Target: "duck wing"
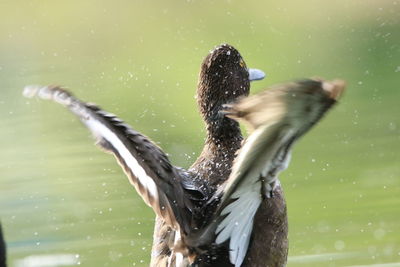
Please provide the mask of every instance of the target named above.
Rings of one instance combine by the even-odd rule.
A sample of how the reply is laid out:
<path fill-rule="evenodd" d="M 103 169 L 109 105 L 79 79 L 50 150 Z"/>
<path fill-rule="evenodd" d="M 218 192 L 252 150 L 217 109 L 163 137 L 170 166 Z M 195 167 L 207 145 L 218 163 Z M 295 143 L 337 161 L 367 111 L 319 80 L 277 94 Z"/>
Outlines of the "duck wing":
<path fill-rule="evenodd" d="M 290 150 L 297 139 L 303 135 L 322 118 L 325 113 L 336 101 L 344 89 L 344 82 L 340 81 L 327 82 L 309 79 L 276 86 L 257 95 L 242 99 L 238 103 L 226 106 L 224 112 L 226 116 L 245 123 L 253 129 L 252 133 L 247 139 L 236 157 L 230 176 L 220 191 L 216 193 L 215 199 L 220 199 L 220 205 L 210 225 L 196 236 L 200 242 L 209 239 L 213 234 L 217 245 L 229 241 L 230 261 L 237 267 L 241 265 L 246 255 L 252 231 L 254 216 L 263 199 L 273 197 L 272 193 L 275 185 L 280 182 L 277 179 L 279 172 L 287 168 L 290 158 Z"/>
<path fill-rule="evenodd" d="M 29 86 L 24 88 L 24 94 L 27 98 L 36 95 L 41 98 L 52 100 L 66 107 L 79 118 L 84 125 L 90 130 L 94 137 L 98 146 L 110 153 L 114 155 L 120 165 L 128 177 L 130 182 L 141 196 L 147 205 L 153 208 L 156 214 L 164 219 L 166 223 L 175 229 L 181 229 L 186 232 L 190 230 L 190 217 L 192 206 L 190 199 L 185 189 L 187 187 L 192 190 L 190 183 L 184 170 L 173 166 L 163 151 L 147 137 L 134 130 L 127 124 L 113 114 L 107 112 L 95 105 L 83 102 L 78 99 L 66 90 L 56 86 L 38 87 L 40 86 Z"/>

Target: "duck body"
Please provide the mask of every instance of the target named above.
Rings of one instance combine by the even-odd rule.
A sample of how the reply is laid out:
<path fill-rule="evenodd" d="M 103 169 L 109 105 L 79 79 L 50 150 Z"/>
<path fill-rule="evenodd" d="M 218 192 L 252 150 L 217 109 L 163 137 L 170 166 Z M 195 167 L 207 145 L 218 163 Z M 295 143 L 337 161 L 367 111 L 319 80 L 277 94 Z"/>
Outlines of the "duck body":
<path fill-rule="evenodd" d="M 203 60 L 199 77 L 197 96 L 199 108 L 206 126 L 207 134 L 204 147 L 199 157 L 188 171 L 196 188 L 203 188 L 204 198 L 198 208 L 201 212 L 195 215 L 196 227 L 202 228 L 212 217 L 216 205 L 204 206 L 228 178 L 237 152 L 242 147 L 243 137 L 238 122 L 221 115 L 223 105 L 234 101 L 249 94 L 250 81 L 246 66 L 239 52 L 230 45 L 221 45 L 214 50 Z M 277 198 L 263 205 L 257 218 L 258 225 L 262 226 L 272 232 L 280 232 L 282 239 L 276 240 L 276 235 L 271 236 L 271 243 L 263 237 L 259 238 L 255 235 L 252 242 L 253 250 L 258 250 L 260 255 L 254 254 L 254 259 L 249 258 L 249 262 L 242 266 L 255 266 L 255 261 L 267 263 L 268 254 L 261 252 L 275 249 L 277 253 L 283 251 L 280 262 L 286 262 L 287 254 L 287 231 L 286 204 L 281 190 L 277 187 Z M 179 266 L 168 261 L 173 254 L 171 242 L 169 246 L 164 240 L 173 240 L 176 232 L 165 224 L 161 218 L 157 216 L 155 230 L 151 266 Z M 208 252 L 198 254 L 195 261 L 191 264 L 187 261 L 180 266 L 233 266 L 229 259 L 229 247 L 225 244 L 221 246 L 215 246 L 211 243 L 203 248 Z M 270 204 L 281 207 L 279 210 L 269 210 Z M 272 216 L 267 219 L 265 215 Z"/>
<path fill-rule="evenodd" d="M 195 181 L 200 180 L 199 187 L 203 182 L 209 190 L 208 199 L 213 196 L 229 178 L 235 158 L 243 143 L 243 138 L 238 123 L 224 116 L 222 121 L 214 121 L 209 119 L 222 116 L 220 112 L 224 104 L 233 102 L 248 95 L 249 91 L 249 82 L 246 78 L 241 79 L 236 77 L 247 77 L 244 74 L 227 80 L 233 83 L 229 85 L 219 82 L 212 83 L 220 86 L 220 88 L 208 85 L 208 79 L 199 79 L 198 93 L 200 110 L 206 123 L 207 131 L 206 143 L 201 154 L 190 170 L 197 174 Z M 263 202 L 256 215 L 254 233 L 251 238 L 246 260 L 242 266 L 284 266 L 287 260 L 288 244 L 287 234 L 288 232 L 286 204 L 281 187 L 277 186 L 274 198 Z M 192 266 L 234 266 L 229 259 L 229 247 L 227 243 L 222 246 L 214 246 L 208 249 L 209 253 L 201 254 Z M 220 73 L 219 69 L 208 69 L 204 67 L 214 55 L 210 54 L 204 61 L 201 70 L 200 77 L 211 76 L 215 73 Z M 232 95 L 227 99 L 222 96 L 216 96 L 211 91 L 226 93 L 227 89 Z M 214 95 L 214 99 L 221 100 L 214 105 L 209 105 L 210 102 L 203 99 Z M 214 212 L 214 207 L 211 207 L 212 212 L 201 218 L 202 221 L 209 222 Z M 242 59 L 238 59 L 239 65 Z M 230 77 L 226 73 L 224 77 Z M 218 107 L 216 111 L 213 107 Z M 205 102 L 207 105 L 202 106 Z"/>
<path fill-rule="evenodd" d="M 253 233 L 246 256 L 242 266 L 253 267 L 277 267 L 286 265 L 288 253 L 288 224 L 286 203 L 282 187 L 279 185 L 274 188 L 273 197 L 267 199 L 263 199 L 255 215 L 253 229 Z"/>

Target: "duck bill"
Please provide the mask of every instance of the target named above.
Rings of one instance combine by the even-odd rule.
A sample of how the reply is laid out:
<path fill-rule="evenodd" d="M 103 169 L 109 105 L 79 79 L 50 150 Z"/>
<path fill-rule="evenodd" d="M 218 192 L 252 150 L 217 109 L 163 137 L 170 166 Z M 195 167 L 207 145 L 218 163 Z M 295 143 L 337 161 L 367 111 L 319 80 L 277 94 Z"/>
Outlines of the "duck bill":
<path fill-rule="evenodd" d="M 249 79 L 250 81 L 261 80 L 265 78 L 266 74 L 262 71 L 258 69 L 254 69 L 250 68 L 249 70 L 248 68 L 249 75 Z"/>

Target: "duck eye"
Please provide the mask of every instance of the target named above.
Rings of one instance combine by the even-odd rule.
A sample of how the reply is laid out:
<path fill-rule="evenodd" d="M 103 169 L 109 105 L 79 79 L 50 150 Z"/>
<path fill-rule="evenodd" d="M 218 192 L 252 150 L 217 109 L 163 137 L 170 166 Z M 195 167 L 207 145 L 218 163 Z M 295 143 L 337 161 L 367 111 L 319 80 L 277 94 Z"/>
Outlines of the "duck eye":
<path fill-rule="evenodd" d="M 247 67 L 246 66 L 244 61 L 242 60 L 244 59 L 240 59 L 239 65 L 243 68 Z"/>

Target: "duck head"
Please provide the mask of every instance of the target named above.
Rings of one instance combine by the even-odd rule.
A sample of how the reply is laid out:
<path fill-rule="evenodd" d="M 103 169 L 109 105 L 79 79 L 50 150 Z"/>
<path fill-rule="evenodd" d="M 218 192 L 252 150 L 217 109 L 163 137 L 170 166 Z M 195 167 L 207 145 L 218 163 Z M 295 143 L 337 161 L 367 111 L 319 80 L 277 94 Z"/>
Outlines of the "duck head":
<path fill-rule="evenodd" d="M 208 132 L 214 138 L 221 137 L 227 133 L 235 134 L 239 131 L 238 123 L 226 117 L 219 112 L 224 104 L 233 102 L 240 97 L 249 95 L 250 80 L 261 80 L 266 76 L 262 71 L 255 69 L 248 69 L 240 53 L 232 45 L 224 44 L 217 47 L 207 55 L 202 64 L 201 67 L 197 92 L 197 99 L 200 111 L 206 123 Z"/>

